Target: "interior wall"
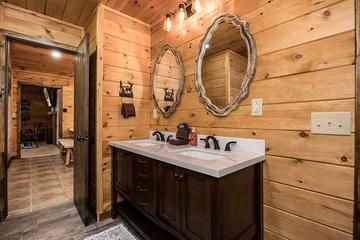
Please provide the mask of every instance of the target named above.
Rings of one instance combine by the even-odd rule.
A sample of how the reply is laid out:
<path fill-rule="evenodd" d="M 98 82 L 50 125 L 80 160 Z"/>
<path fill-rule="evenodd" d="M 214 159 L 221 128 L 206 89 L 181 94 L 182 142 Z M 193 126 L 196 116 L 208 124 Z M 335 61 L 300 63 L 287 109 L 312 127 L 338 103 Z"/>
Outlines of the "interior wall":
<path fill-rule="evenodd" d="M 200 134 L 208 134 L 265 139 L 267 154 L 263 172 L 265 239 L 345 239 L 352 239 L 353 229 L 354 173 L 354 133 L 350 136 L 315 135 L 310 133 L 310 124 L 311 112 L 330 112 L 345 111 L 353 113 L 352 128 L 354 132 L 355 82 L 355 69 L 354 0 L 328 0 L 320 1 L 288 0 L 207 0 L 202 13 L 188 19 L 183 23 L 174 23 L 172 31 L 166 33 L 162 29 L 162 18 L 152 25 L 151 42 L 151 60 L 155 60 L 161 47 L 167 43 L 180 50 L 185 66 L 185 89 L 176 112 L 168 118 L 151 119 L 151 130 L 175 131 L 178 122 L 188 122 L 191 126 L 195 126 Z M 195 58 L 199 50 L 199 42 L 214 19 L 226 12 L 234 14 L 249 22 L 251 32 L 256 39 L 257 51 L 256 75 L 250 87 L 250 95 L 241 103 L 240 107 L 225 118 L 218 118 L 207 112 L 199 100 L 194 81 Z M 263 117 L 251 117 L 251 102 L 253 98 L 263 98 Z"/>
<path fill-rule="evenodd" d="M 69 127 L 73 129 L 74 123 L 74 79 L 71 77 L 67 77 L 44 73 L 27 71 L 19 70 L 12 70 L 11 79 L 12 83 L 11 96 L 11 110 L 10 114 L 11 118 L 11 133 L 10 137 L 11 141 L 11 157 L 16 157 L 20 155 L 18 146 L 20 139 L 18 139 L 18 131 L 20 131 L 20 127 L 18 126 L 19 108 L 18 104 L 20 101 L 18 92 L 18 88 L 19 84 L 23 84 L 46 87 L 54 88 L 58 88 L 62 89 L 62 102 L 63 108 L 61 109 L 66 109 L 66 111 L 62 113 L 62 133 L 64 139 L 70 137 Z M 44 97 L 43 93 L 40 97 Z"/>
<path fill-rule="evenodd" d="M 98 185 L 97 191 L 98 213 L 101 213 L 110 210 L 111 202 L 111 155 L 108 142 L 114 140 L 120 140 L 142 138 L 147 137 L 150 125 L 150 63 L 150 26 L 140 21 L 107 7 L 100 5 L 98 12 L 97 49 L 98 59 L 98 69 L 97 74 L 98 78 L 97 91 L 100 91 L 97 100 L 98 109 L 97 118 L 98 125 L 97 138 L 100 142 L 97 145 L 99 155 L 97 160 L 100 163 L 97 171 Z M 129 99 L 119 97 L 120 81 L 126 84 L 129 82 L 134 83 L 133 89 L 134 99 Z M 128 103 L 134 103 L 136 111 L 136 117 L 124 119 L 121 114 L 121 102 Z"/>

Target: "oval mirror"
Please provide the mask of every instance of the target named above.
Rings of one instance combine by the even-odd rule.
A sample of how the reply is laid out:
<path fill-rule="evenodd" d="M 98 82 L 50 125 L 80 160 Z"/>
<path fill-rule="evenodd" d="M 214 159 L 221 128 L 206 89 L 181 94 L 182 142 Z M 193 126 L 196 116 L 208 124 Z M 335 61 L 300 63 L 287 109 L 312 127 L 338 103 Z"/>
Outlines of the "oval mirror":
<path fill-rule="evenodd" d="M 180 103 L 181 94 L 183 90 L 184 80 L 184 70 L 180 54 L 179 52 L 169 45 L 162 46 L 162 48 L 154 64 L 152 76 L 152 89 L 153 97 L 155 104 L 156 108 L 166 117 L 170 116 L 171 113 L 175 111 L 176 106 Z"/>
<path fill-rule="evenodd" d="M 217 116 L 225 116 L 238 107 L 240 103 L 248 94 L 248 89 L 255 72 L 256 52 L 255 41 L 249 31 L 248 23 L 239 19 L 237 16 L 227 14 L 217 18 L 210 27 L 204 37 L 200 45 L 200 50 L 196 62 L 196 67 L 195 71 L 196 77 L 196 86 L 199 92 L 200 100 L 210 112 Z"/>

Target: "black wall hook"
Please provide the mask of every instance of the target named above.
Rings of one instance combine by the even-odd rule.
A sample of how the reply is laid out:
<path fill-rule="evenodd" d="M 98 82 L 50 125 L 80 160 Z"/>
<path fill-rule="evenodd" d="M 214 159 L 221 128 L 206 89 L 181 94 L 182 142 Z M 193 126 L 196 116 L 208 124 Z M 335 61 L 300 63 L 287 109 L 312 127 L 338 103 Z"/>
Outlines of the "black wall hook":
<path fill-rule="evenodd" d="M 119 95 L 120 97 L 133 98 L 133 91 L 132 89 L 134 84 L 130 82 L 129 81 L 127 85 L 123 85 L 122 81 L 120 81 L 120 88 Z"/>

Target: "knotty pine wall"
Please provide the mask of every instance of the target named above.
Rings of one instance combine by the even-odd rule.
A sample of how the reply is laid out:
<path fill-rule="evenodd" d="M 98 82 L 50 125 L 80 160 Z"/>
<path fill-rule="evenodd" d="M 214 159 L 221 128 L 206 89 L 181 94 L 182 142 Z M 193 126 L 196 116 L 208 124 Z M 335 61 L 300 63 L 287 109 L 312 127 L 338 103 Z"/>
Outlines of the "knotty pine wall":
<path fill-rule="evenodd" d="M 55 75 L 37 72 L 19 70 L 13 69 L 11 76 L 12 85 L 11 94 L 11 103 L 10 107 L 11 111 L 10 115 L 11 129 L 11 133 L 10 137 L 11 141 L 11 153 L 10 157 L 15 157 L 20 155 L 19 141 L 18 136 L 18 131 L 20 131 L 18 110 L 20 110 L 18 105 L 20 102 L 20 96 L 18 90 L 19 84 L 38 86 L 43 87 L 58 88 L 62 89 L 62 101 L 63 109 L 66 108 L 68 112 L 62 112 L 62 132 L 63 138 L 68 138 L 70 135 L 69 128 L 73 129 L 74 123 L 74 78 Z M 43 98 L 45 102 L 45 97 L 42 95 Z"/>
<path fill-rule="evenodd" d="M 151 30 L 149 25 L 107 7 L 100 5 L 97 13 L 98 17 L 97 45 L 98 55 L 98 65 L 103 66 L 97 71 L 98 80 L 97 91 L 101 91 L 101 95 L 97 99 L 99 109 L 97 118 L 99 125 L 96 138 L 102 142 L 96 144 L 101 155 L 97 161 L 101 161 L 100 169 L 97 170 L 98 178 L 97 186 L 102 186 L 97 188 L 98 214 L 109 210 L 111 202 L 111 162 L 110 149 L 107 143 L 112 140 L 120 140 L 142 138 L 147 137 L 150 126 L 150 37 Z M 119 96 L 120 81 L 126 83 L 129 81 L 133 83 L 134 100 L 124 98 L 122 100 Z M 136 117 L 124 120 L 120 112 L 122 102 L 134 102 L 136 110 Z"/>
<path fill-rule="evenodd" d="M 174 131 L 178 122 L 187 122 L 198 129 L 200 134 L 208 134 L 266 139 L 267 155 L 263 170 L 265 239 L 287 239 L 300 240 L 307 239 L 352 240 L 353 226 L 354 174 L 354 136 L 338 136 L 314 135 L 310 133 L 310 112 L 335 111 L 351 111 L 354 119 L 355 95 L 355 69 L 354 0 L 326 0 L 322 1 L 304 0 L 206 0 L 205 11 L 189 19 L 183 24 L 174 24 L 172 31 L 168 33 L 163 31 L 161 18 L 152 26 L 151 39 L 151 58 L 154 62 L 162 45 L 169 43 L 181 52 L 185 67 L 185 91 L 176 112 L 169 118 L 151 119 L 151 129 Z M 194 82 L 194 74 L 195 58 L 199 49 L 199 43 L 207 29 L 215 18 L 225 12 L 235 14 L 250 23 L 250 29 L 256 40 L 257 48 L 257 61 L 256 76 L 250 87 L 250 96 L 242 102 L 240 107 L 225 118 L 217 118 L 207 112 L 199 101 Z M 263 117 L 251 117 L 251 98 L 263 98 Z M 300 136 L 301 131 L 305 131 L 305 137 Z M 341 160 L 342 155 L 346 157 L 346 161 Z"/>

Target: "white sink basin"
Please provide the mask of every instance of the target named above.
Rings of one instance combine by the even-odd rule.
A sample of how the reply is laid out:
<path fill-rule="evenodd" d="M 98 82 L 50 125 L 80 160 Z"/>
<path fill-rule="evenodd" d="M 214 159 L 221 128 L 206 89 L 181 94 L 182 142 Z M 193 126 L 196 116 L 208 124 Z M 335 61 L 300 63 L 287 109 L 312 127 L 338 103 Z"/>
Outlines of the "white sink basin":
<path fill-rule="evenodd" d="M 138 146 L 149 147 L 156 146 L 160 145 L 160 144 L 152 142 L 135 142 L 137 143 L 133 143 L 133 144 Z"/>
<path fill-rule="evenodd" d="M 209 153 L 204 152 L 200 151 L 192 150 L 188 150 L 184 151 L 175 153 L 184 156 L 195 158 L 203 160 L 209 160 L 207 161 L 217 160 L 223 158 L 224 158 L 224 156 L 219 154 Z"/>

